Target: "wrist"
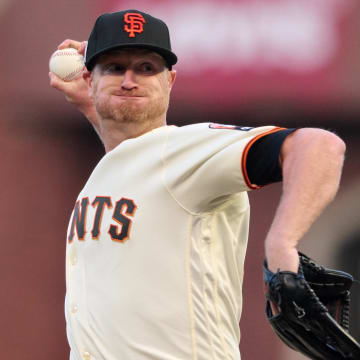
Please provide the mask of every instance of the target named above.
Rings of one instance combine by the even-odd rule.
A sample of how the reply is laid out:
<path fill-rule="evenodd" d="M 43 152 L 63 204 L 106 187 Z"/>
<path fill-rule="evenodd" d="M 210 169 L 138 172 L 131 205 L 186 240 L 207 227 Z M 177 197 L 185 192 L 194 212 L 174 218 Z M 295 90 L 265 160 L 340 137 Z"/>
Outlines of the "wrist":
<path fill-rule="evenodd" d="M 296 247 L 290 247 L 283 244 L 267 244 L 265 247 L 265 255 L 267 262 L 269 270 L 273 272 L 282 271 L 291 271 L 296 273 L 298 272 L 299 262 L 298 252 Z"/>

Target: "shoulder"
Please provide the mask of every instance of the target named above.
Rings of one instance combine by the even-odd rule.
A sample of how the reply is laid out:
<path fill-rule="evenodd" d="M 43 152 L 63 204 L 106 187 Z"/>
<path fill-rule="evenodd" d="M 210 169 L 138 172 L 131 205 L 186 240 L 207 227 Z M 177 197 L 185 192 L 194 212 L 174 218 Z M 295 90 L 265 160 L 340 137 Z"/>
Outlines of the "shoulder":
<path fill-rule="evenodd" d="M 178 136 L 185 135 L 183 136 L 195 135 L 198 137 L 204 137 L 215 138 L 225 136 L 236 137 L 249 138 L 272 131 L 275 131 L 281 128 L 271 125 L 268 126 L 254 127 L 214 123 L 205 122 L 203 123 L 197 123 L 174 128 L 173 134 Z"/>

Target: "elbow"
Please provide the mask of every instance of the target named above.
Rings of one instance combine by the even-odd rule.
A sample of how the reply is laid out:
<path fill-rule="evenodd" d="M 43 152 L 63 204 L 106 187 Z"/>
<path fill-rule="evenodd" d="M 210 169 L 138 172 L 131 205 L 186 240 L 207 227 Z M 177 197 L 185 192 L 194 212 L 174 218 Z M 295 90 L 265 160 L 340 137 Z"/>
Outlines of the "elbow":
<path fill-rule="evenodd" d="M 329 197 L 330 201 L 333 200 L 339 188 L 341 176 L 346 150 L 346 143 L 338 136 L 331 132 L 319 129 L 315 129 L 317 131 L 313 134 L 313 138 L 310 137 L 309 147 L 312 154 L 312 160 L 315 165 L 314 171 L 318 173 L 321 179 L 321 187 L 324 193 Z"/>
<path fill-rule="evenodd" d="M 335 162 L 342 166 L 346 150 L 346 144 L 340 137 L 333 133 L 329 131 L 321 129 L 306 128 L 304 129 L 299 129 L 300 134 L 298 134 L 303 141 L 298 142 L 306 147 L 308 147 L 310 151 L 314 153 L 315 156 L 324 161 L 328 161 L 331 159 Z"/>
<path fill-rule="evenodd" d="M 323 131 L 322 138 L 320 141 L 322 142 L 321 147 L 322 145 L 323 150 L 328 156 L 333 158 L 335 162 L 337 162 L 341 168 L 344 160 L 346 149 L 346 145 L 344 141 L 334 133 L 327 131 Z"/>
<path fill-rule="evenodd" d="M 333 149 L 335 153 L 337 153 L 340 155 L 344 155 L 344 154 L 346 150 L 346 145 L 344 141 L 338 136 L 335 134 L 329 131 L 323 130 L 321 130 L 321 133 L 323 133 L 323 135 L 328 143 L 329 147 Z"/>
<path fill-rule="evenodd" d="M 338 151 L 338 152 L 342 158 L 344 158 L 346 150 L 346 145 L 344 141 L 340 138 L 336 136 L 337 140 L 337 146 L 336 144 Z"/>

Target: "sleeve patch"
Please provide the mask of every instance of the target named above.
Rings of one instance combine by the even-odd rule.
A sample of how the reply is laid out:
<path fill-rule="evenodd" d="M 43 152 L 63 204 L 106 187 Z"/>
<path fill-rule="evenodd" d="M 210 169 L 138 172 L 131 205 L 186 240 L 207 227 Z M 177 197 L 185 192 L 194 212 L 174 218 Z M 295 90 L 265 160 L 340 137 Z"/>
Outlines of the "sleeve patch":
<path fill-rule="evenodd" d="M 212 129 L 222 129 L 233 130 L 244 131 L 248 131 L 254 128 L 252 127 L 246 127 L 231 125 L 223 124 L 211 123 L 210 125 L 209 123 L 209 128 Z"/>

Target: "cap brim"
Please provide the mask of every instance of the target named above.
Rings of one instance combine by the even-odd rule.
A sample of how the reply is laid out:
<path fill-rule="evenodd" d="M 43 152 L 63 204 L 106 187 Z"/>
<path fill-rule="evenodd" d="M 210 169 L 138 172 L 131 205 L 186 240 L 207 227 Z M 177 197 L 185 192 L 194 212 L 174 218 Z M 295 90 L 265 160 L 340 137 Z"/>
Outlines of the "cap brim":
<path fill-rule="evenodd" d="M 177 63 L 177 56 L 172 52 L 166 49 L 152 45 L 146 44 L 136 43 L 138 44 L 128 44 L 114 45 L 97 52 L 90 57 L 90 58 L 86 60 L 85 65 L 90 72 L 94 67 L 98 58 L 111 50 L 115 50 L 125 48 L 142 48 L 151 50 L 161 55 L 165 60 L 169 68 Z"/>

